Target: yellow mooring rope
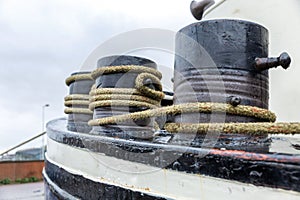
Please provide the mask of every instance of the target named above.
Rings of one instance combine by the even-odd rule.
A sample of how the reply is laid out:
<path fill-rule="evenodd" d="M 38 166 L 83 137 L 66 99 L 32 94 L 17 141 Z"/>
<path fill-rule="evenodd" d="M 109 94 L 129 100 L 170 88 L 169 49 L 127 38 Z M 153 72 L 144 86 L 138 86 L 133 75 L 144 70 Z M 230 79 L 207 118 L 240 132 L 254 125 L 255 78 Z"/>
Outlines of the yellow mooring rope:
<path fill-rule="evenodd" d="M 85 73 L 87 74 L 79 74 L 73 75 L 69 77 L 65 80 L 66 85 L 68 86 L 72 83 L 79 80 L 93 80 L 91 74 L 89 73 Z"/>
<path fill-rule="evenodd" d="M 168 132 L 173 133 L 181 132 L 184 133 L 195 133 L 204 134 L 210 131 L 215 131 L 220 132 L 226 134 L 245 134 L 255 136 L 255 135 L 278 134 L 293 134 L 300 133 L 300 123 L 267 123 L 261 122 L 263 123 L 200 123 L 196 124 L 182 123 L 166 123 L 165 128 Z"/>
<path fill-rule="evenodd" d="M 164 128 L 171 133 L 196 133 L 196 132 L 204 134 L 208 131 L 218 131 L 229 134 L 247 134 L 251 135 L 274 134 L 293 134 L 300 133 L 300 123 L 274 123 L 276 119 L 276 115 L 272 112 L 268 110 L 251 106 L 239 105 L 235 107 L 229 104 L 224 103 L 202 102 L 181 104 L 177 105 L 162 107 L 158 107 L 159 102 L 164 96 L 160 81 L 161 77 L 161 73 L 152 68 L 130 65 L 126 65 L 122 66 L 113 66 L 99 68 L 92 72 L 92 77 L 95 79 L 103 74 L 107 74 L 125 72 L 131 72 L 140 73 L 135 80 L 135 89 L 127 88 L 93 88 L 90 93 L 90 98 L 91 100 L 89 108 L 94 109 L 95 107 L 110 106 L 133 106 L 150 108 L 149 110 L 141 111 L 122 115 L 90 120 L 88 124 L 91 126 L 97 126 L 127 122 L 133 120 L 145 119 L 151 117 L 157 117 L 169 114 L 176 115 L 176 114 L 201 112 L 202 113 L 223 113 L 241 116 L 253 117 L 270 122 L 248 123 L 200 123 L 196 124 L 188 123 L 167 123 Z M 145 86 L 144 81 L 149 78 L 157 87 L 157 91 Z"/>
<path fill-rule="evenodd" d="M 162 74 L 158 71 L 155 69 L 149 67 L 132 65 L 121 65 L 119 66 L 106 66 L 98 68 L 91 73 L 91 75 L 94 80 L 98 77 L 104 74 L 123 73 L 128 73 L 126 72 L 135 73 L 143 73 L 152 74 L 158 78 L 159 79 L 163 78 L 162 77 Z"/>
<path fill-rule="evenodd" d="M 64 99 L 64 105 L 69 108 L 65 108 L 65 111 L 64 109 L 65 114 L 84 114 L 91 115 L 94 113 L 93 112 L 89 110 L 90 98 L 90 96 L 85 94 L 69 94 L 71 95 L 67 95 Z M 91 76 L 91 73 L 85 73 L 83 74 L 76 74 L 69 77 L 65 81 L 67 86 L 68 86 L 75 81 L 82 80 L 93 80 Z"/>
<path fill-rule="evenodd" d="M 145 102 L 151 104 L 159 106 L 159 104 L 160 102 L 144 96 L 137 95 L 119 94 L 103 94 L 101 95 L 95 95 L 91 97 L 90 102 L 94 102 L 104 100 L 129 100 Z"/>
<path fill-rule="evenodd" d="M 120 66 L 116 66 L 104 67 L 99 68 L 92 72 L 92 77 L 95 79 L 103 74 L 123 73 L 125 72 L 134 73 L 138 74 L 135 80 L 135 88 L 93 88 L 90 93 L 90 100 L 89 109 L 93 110 L 98 107 L 116 106 L 120 106 L 141 107 L 154 109 L 160 106 L 160 102 L 164 95 L 162 91 L 162 86 L 160 82 L 161 77 L 161 73 L 155 69 L 147 67 L 142 66 L 128 65 L 124 65 Z M 157 87 L 154 89 L 145 86 L 144 82 L 147 80 Z"/>
<path fill-rule="evenodd" d="M 146 119 L 144 118 L 163 116 L 167 114 L 171 114 L 173 115 L 185 113 L 193 113 L 197 112 L 208 113 L 222 113 L 233 114 L 243 116 L 254 117 L 272 122 L 276 120 L 275 114 L 268 110 L 256 107 L 240 105 L 235 107 L 229 104 L 219 103 L 202 103 L 189 103 L 170 106 L 163 107 L 155 109 L 148 110 L 127 114 L 123 115 L 119 115 L 111 117 L 96 119 L 90 121 L 89 124 L 94 126 L 97 125 L 102 125 L 119 123 L 124 122 L 131 120 Z"/>
<path fill-rule="evenodd" d="M 89 101 L 90 97 L 89 95 L 79 94 L 72 94 L 67 96 L 63 99 L 66 101 L 73 100 L 85 100 Z"/>

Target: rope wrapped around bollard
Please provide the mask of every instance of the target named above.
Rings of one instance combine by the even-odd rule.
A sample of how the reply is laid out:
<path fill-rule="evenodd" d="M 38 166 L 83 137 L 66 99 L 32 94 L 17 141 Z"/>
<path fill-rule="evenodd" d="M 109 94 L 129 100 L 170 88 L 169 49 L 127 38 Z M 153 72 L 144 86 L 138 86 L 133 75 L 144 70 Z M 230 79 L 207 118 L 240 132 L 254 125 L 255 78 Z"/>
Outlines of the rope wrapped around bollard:
<path fill-rule="evenodd" d="M 158 103 L 163 97 L 162 87 L 160 82 L 161 74 L 155 70 L 144 67 L 138 67 L 131 65 L 127 66 L 119 66 L 99 68 L 91 73 L 94 79 L 103 74 L 133 71 L 142 73 L 137 76 L 135 83 L 136 89 L 122 88 L 108 88 L 94 89 L 90 91 L 91 98 L 90 109 L 103 106 L 143 106 L 149 108 L 149 110 L 103 118 L 90 120 L 88 125 L 95 126 L 121 123 L 133 120 L 145 119 L 151 117 L 157 117 L 169 114 L 176 115 L 176 114 L 197 112 L 208 113 L 224 113 L 242 116 L 246 116 L 255 117 L 270 122 L 252 123 L 201 123 L 197 124 L 181 123 L 167 123 L 164 128 L 169 132 L 174 133 L 178 132 L 189 133 L 193 132 L 204 133 L 208 131 L 220 131 L 226 133 L 233 133 L 255 135 L 271 133 L 269 134 L 290 134 L 288 133 L 294 134 L 300 131 L 300 123 L 273 123 L 276 119 L 276 115 L 272 112 L 268 110 L 252 106 L 239 105 L 235 107 L 229 104 L 223 103 L 201 102 L 203 103 L 189 103 L 170 106 L 158 108 Z M 144 85 L 145 79 L 151 79 L 151 81 L 157 85 L 157 90 L 152 89 Z"/>
<path fill-rule="evenodd" d="M 164 128 L 171 133 L 175 133 L 179 132 L 184 133 L 196 133 L 204 134 L 208 131 L 220 131 L 227 134 L 244 134 L 251 135 L 276 134 L 295 134 L 300 133 L 300 123 L 296 122 L 286 123 L 281 122 L 275 123 L 276 118 L 275 114 L 268 110 L 250 106 L 241 106 L 234 107 L 229 104 L 213 103 L 189 103 L 165 107 L 149 110 L 123 115 L 116 116 L 93 120 L 89 121 L 89 125 L 102 125 L 119 123 L 123 122 L 151 117 L 155 117 L 162 116 L 168 114 L 176 114 L 194 112 L 224 112 L 232 114 L 242 115 L 247 116 L 254 116 L 261 119 L 266 119 L 271 122 L 243 123 L 200 123 L 196 124 L 188 123 L 166 123 Z"/>
<path fill-rule="evenodd" d="M 89 93 L 91 88 L 94 83 L 90 72 L 86 71 L 80 71 L 82 72 L 77 72 L 70 74 L 72 75 L 65 80 L 66 84 L 69 88 L 69 94 L 64 99 L 64 105 L 67 107 L 63 110 L 68 117 L 67 129 L 71 131 L 88 133 L 91 128 L 88 124 L 88 121 L 92 119 L 93 112 L 88 109 L 90 98 Z"/>
<path fill-rule="evenodd" d="M 92 120 L 88 123 L 91 125 L 100 125 L 113 124 L 123 122 L 130 120 L 134 120 L 146 118 L 151 117 L 155 117 L 162 116 L 168 114 L 172 114 L 172 115 L 184 113 L 201 112 L 207 113 L 216 112 L 225 112 L 230 114 L 234 114 L 244 116 L 253 116 L 258 118 L 267 120 L 271 122 L 275 122 L 276 118 L 275 114 L 268 110 L 256 107 L 240 105 L 235 107 L 229 104 L 221 103 L 214 103 L 208 102 L 206 103 L 189 103 L 170 106 L 138 112 L 124 115 L 120 115 L 112 117 L 105 118 Z"/>
<path fill-rule="evenodd" d="M 139 73 L 135 80 L 135 88 L 93 88 L 90 93 L 90 102 L 89 109 L 92 110 L 98 107 L 117 106 L 127 106 L 144 107 L 153 109 L 159 107 L 161 99 L 163 99 L 164 95 L 162 91 L 162 86 L 160 82 L 161 77 L 162 77 L 160 72 L 154 69 L 147 67 L 131 65 L 122 65 L 118 66 L 114 66 L 104 67 L 99 68 L 92 72 L 92 77 L 95 79 L 104 74 L 109 74 L 125 72 L 132 72 Z M 147 87 L 143 81 L 147 80 L 156 85 L 156 88 L 154 89 Z"/>

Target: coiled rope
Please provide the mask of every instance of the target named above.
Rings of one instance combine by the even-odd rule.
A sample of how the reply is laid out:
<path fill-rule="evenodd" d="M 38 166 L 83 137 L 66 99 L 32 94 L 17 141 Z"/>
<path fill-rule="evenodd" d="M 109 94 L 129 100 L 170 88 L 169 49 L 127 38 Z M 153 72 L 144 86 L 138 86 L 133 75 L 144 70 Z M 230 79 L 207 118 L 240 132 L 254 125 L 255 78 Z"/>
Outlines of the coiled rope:
<path fill-rule="evenodd" d="M 138 106 L 150 108 L 149 110 L 141 111 L 132 113 L 97 119 L 90 120 L 88 124 L 91 126 L 98 126 L 121 123 L 130 121 L 162 116 L 169 114 L 175 115 L 185 113 L 193 113 L 197 112 L 202 113 L 224 113 L 242 116 L 253 117 L 269 122 L 253 123 L 200 123 L 196 124 L 186 123 L 167 123 L 164 128 L 171 133 L 175 133 L 179 132 L 184 133 L 198 133 L 203 134 L 208 131 L 220 131 L 224 133 L 231 134 L 237 133 L 240 134 L 256 135 L 269 134 L 293 134 L 300 133 L 300 123 L 274 123 L 276 119 L 276 115 L 272 112 L 268 110 L 256 107 L 242 105 L 234 106 L 224 103 L 214 103 L 210 102 L 198 103 L 189 103 L 163 107 L 158 107 L 159 102 L 164 96 L 160 81 L 161 77 L 161 73 L 151 68 L 131 65 L 123 65 L 125 66 L 102 67 L 92 72 L 92 77 L 95 79 L 103 74 L 107 74 L 125 72 L 131 72 L 140 73 L 135 80 L 135 89 L 125 88 L 110 88 L 92 89 L 90 93 L 91 101 L 89 108 L 92 110 L 96 107 L 111 106 Z M 144 80 L 149 79 L 157 86 L 156 90 L 150 88 L 144 85 Z"/>
<path fill-rule="evenodd" d="M 144 107 L 149 109 L 153 109 L 159 107 L 161 99 L 163 99 L 164 95 L 162 91 L 162 86 L 160 80 L 162 76 L 160 72 L 154 69 L 148 67 L 131 65 L 122 65 L 120 66 L 113 66 L 97 68 L 91 75 L 95 79 L 104 74 L 123 73 L 129 72 L 130 73 L 138 73 L 138 74 L 135 80 L 135 88 L 93 88 L 90 93 L 90 100 L 89 109 L 92 110 L 99 107 L 116 106 Z M 145 86 L 145 82 L 146 80 L 155 86 L 155 90 Z"/>
<path fill-rule="evenodd" d="M 225 112 L 229 114 L 234 114 L 242 116 L 254 117 L 270 121 L 271 122 L 275 122 L 276 118 L 275 114 L 270 111 L 256 107 L 246 106 L 241 105 L 234 107 L 229 104 L 219 103 L 185 103 L 187 104 L 182 104 L 170 106 L 163 107 L 156 109 L 147 110 L 128 114 L 92 120 L 88 123 L 91 125 L 99 125 L 114 124 L 124 122 L 131 120 L 145 119 L 146 118 L 163 116 L 167 114 L 171 114 L 173 115 L 185 113 L 193 113 L 198 112 L 207 113 L 216 112 L 223 113 Z"/>
<path fill-rule="evenodd" d="M 66 85 L 68 86 L 72 83 L 76 81 L 85 80 L 93 80 L 93 79 L 90 73 L 86 73 L 84 74 L 79 74 L 73 75 L 69 77 L 65 80 Z"/>
<path fill-rule="evenodd" d="M 253 136 L 271 134 L 293 134 L 300 133 L 300 123 L 267 123 L 263 122 L 261 123 L 202 123 L 196 124 L 180 123 L 166 123 L 165 128 L 168 132 L 173 133 L 181 132 L 186 133 L 195 133 L 204 134 L 208 131 L 214 131 L 221 132 L 225 134 L 234 134 L 234 133 L 251 135 Z"/>
<path fill-rule="evenodd" d="M 67 108 L 64 109 L 65 114 L 83 114 L 92 115 L 93 113 L 88 107 L 90 103 L 90 96 L 85 94 L 70 94 L 64 98 L 64 104 Z M 65 80 L 67 86 L 70 86 L 73 82 L 83 80 L 93 80 L 91 74 L 92 73 L 86 73 L 82 74 L 78 74 L 72 75 Z"/>
<path fill-rule="evenodd" d="M 90 96 L 89 95 L 79 94 L 70 94 L 72 95 L 67 95 L 64 99 L 65 101 L 74 100 L 88 100 L 88 101 L 90 100 Z"/>
<path fill-rule="evenodd" d="M 91 77 L 95 80 L 98 77 L 104 74 L 123 73 L 131 72 L 132 73 L 143 73 L 152 74 L 158 78 L 159 79 L 163 78 L 162 77 L 162 74 L 158 71 L 155 69 L 143 66 L 131 65 L 122 65 L 118 66 L 106 66 L 98 68 L 91 73 Z"/>

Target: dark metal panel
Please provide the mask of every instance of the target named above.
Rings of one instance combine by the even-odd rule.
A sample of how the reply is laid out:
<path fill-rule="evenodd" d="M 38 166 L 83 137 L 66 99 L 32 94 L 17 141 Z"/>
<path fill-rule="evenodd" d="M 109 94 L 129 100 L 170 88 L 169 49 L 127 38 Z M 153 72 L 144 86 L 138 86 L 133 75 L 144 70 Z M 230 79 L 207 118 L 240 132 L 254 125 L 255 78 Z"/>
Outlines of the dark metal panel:
<path fill-rule="evenodd" d="M 68 114 L 68 130 L 78 132 L 82 132 L 86 133 L 90 132 L 91 128 L 92 127 L 88 126 L 87 122 L 92 119 L 92 115 L 90 114 L 71 113 L 73 114 Z M 88 95 L 94 82 L 93 80 L 76 80 L 69 85 L 69 93 L 70 95 L 75 94 L 79 94 Z M 90 72 L 76 72 L 71 74 L 71 76 L 76 75 L 86 74 L 90 74 Z M 83 108 L 88 109 L 88 106 L 83 106 L 77 105 L 72 107 L 76 108 Z"/>
<path fill-rule="evenodd" d="M 296 155 L 275 153 L 262 153 L 233 150 L 223 150 L 197 147 L 193 147 L 167 144 L 161 144 L 150 142 L 129 140 L 85 134 L 76 133 L 65 130 L 64 126 L 61 120 L 57 120 L 48 124 L 47 131 L 49 137 L 58 142 L 68 145 L 82 148 L 93 152 L 97 152 L 120 159 L 149 165 L 157 167 L 186 172 L 205 175 L 248 183 L 258 186 L 265 186 L 275 188 L 280 188 L 289 190 L 300 191 L 299 183 L 300 179 L 300 156 Z"/>
<path fill-rule="evenodd" d="M 92 132 L 94 134 L 100 134 L 108 136 L 130 139 L 131 138 L 136 138 L 147 139 L 152 138 L 153 132 L 153 128 L 154 118 L 146 118 L 148 119 L 139 120 L 129 123 L 116 126 L 116 125 L 97 126 L 93 127 Z M 138 73 L 129 72 L 125 73 L 104 74 L 95 79 L 97 89 L 98 88 L 135 88 L 135 80 L 138 74 Z M 124 55 L 117 55 L 113 56 L 110 56 L 99 59 L 97 64 L 98 68 L 110 66 L 131 65 L 142 66 L 156 69 L 157 67 L 156 63 L 148 59 L 140 57 Z M 132 106 L 128 107 L 122 106 L 124 107 L 109 106 L 111 107 L 99 107 L 94 109 L 94 119 L 109 117 L 115 115 L 127 114 L 129 113 L 146 110 L 146 108 Z M 132 134 L 127 134 L 129 132 Z"/>
<path fill-rule="evenodd" d="M 70 199 L 64 194 L 71 194 L 75 198 L 79 199 L 98 200 L 98 199 L 105 200 L 162 200 L 166 198 L 151 196 L 147 194 L 127 189 L 113 185 L 110 185 L 99 182 L 95 182 L 84 177 L 79 175 L 72 174 L 61 168 L 46 160 L 45 163 L 45 175 L 49 178 L 45 178 L 46 192 L 46 199 L 52 199 L 52 197 L 55 199 Z M 50 180 L 52 183 L 51 185 Z"/>
<path fill-rule="evenodd" d="M 237 97 L 241 99 L 239 104 L 246 105 L 255 106 L 267 109 L 269 96 L 268 71 L 258 71 L 255 67 L 255 57 L 268 57 L 268 33 L 267 29 L 260 25 L 251 22 L 239 20 L 213 20 L 203 21 L 189 25 L 180 30 L 176 37 L 176 50 L 174 72 L 174 104 L 186 103 L 195 101 L 202 102 L 229 102 L 231 97 Z M 225 122 L 246 122 L 261 121 L 255 118 L 235 116 L 225 116 Z M 203 118 L 201 113 L 199 122 L 208 122 L 212 119 L 207 114 Z M 180 121 L 177 117 L 176 122 Z"/>

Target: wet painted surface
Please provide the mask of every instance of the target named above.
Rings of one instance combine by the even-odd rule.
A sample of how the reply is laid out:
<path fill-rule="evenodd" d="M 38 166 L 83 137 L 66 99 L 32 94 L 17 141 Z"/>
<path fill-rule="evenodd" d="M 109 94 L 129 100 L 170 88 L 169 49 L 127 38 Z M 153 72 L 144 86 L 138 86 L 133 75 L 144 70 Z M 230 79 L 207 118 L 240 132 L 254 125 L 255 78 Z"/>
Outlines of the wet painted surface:
<path fill-rule="evenodd" d="M 178 199 L 182 200 L 187 199 L 222 199 L 235 200 L 243 199 L 247 200 L 260 199 L 263 193 L 266 200 L 283 199 L 298 199 L 300 192 L 288 191 L 265 187 L 257 187 L 252 184 L 248 184 L 235 181 L 212 177 L 203 175 L 181 172 L 176 170 L 156 168 L 150 165 L 140 164 L 136 162 L 127 161 L 122 159 L 117 159 L 114 157 L 88 151 L 56 142 L 48 138 L 49 151 L 46 156 L 47 161 L 50 162 L 72 174 L 83 176 L 85 178 L 97 182 L 113 185 L 151 195 L 163 197 L 169 199 Z M 84 165 L 81 163 L 89 163 L 89 165 Z M 62 156 L 59 152 L 63 152 Z"/>
<path fill-rule="evenodd" d="M 231 150 L 209 149 L 182 146 L 167 144 L 160 144 L 142 141 L 124 140 L 115 138 L 96 136 L 71 132 L 66 131 L 64 127 L 64 120 L 57 120 L 48 125 L 47 133 L 50 138 L 58 142 L 88 150 L 94 152 L 104 153 L 105 155 L 134 162 L 146 164 L 157 167 L 175 170 L 189 173 L 202 174 L 214 177 L 254 184 L 254 185 L 285 189 L 289 190 L 300 191 L 299 185 L 300 177 L 300 155 L 273 153 L 261 153 Z M 170 158 L 177 158 L 171 162 Z"/>
<path fill-rule="evenodd" d="M 136 192 L 132 190 L 125 189 L 117 186 L 92 181 L 83 177 L 84 176 L 76 175 L 72 174 L 57 166 L 47 161 L 46 162 L 45 167 L 47 175 L 59 188 L 70 194 L 75 198 L 84 199 L 94 199 L 113 200 L 111 199 L 120 200 L 163 200 L 163 198 L 148 195 L 140 192 Z M 51 189 L 52 185 L 48 185 L 47 193 L 46 199 L 65 199 L 65 197 Z"/>

